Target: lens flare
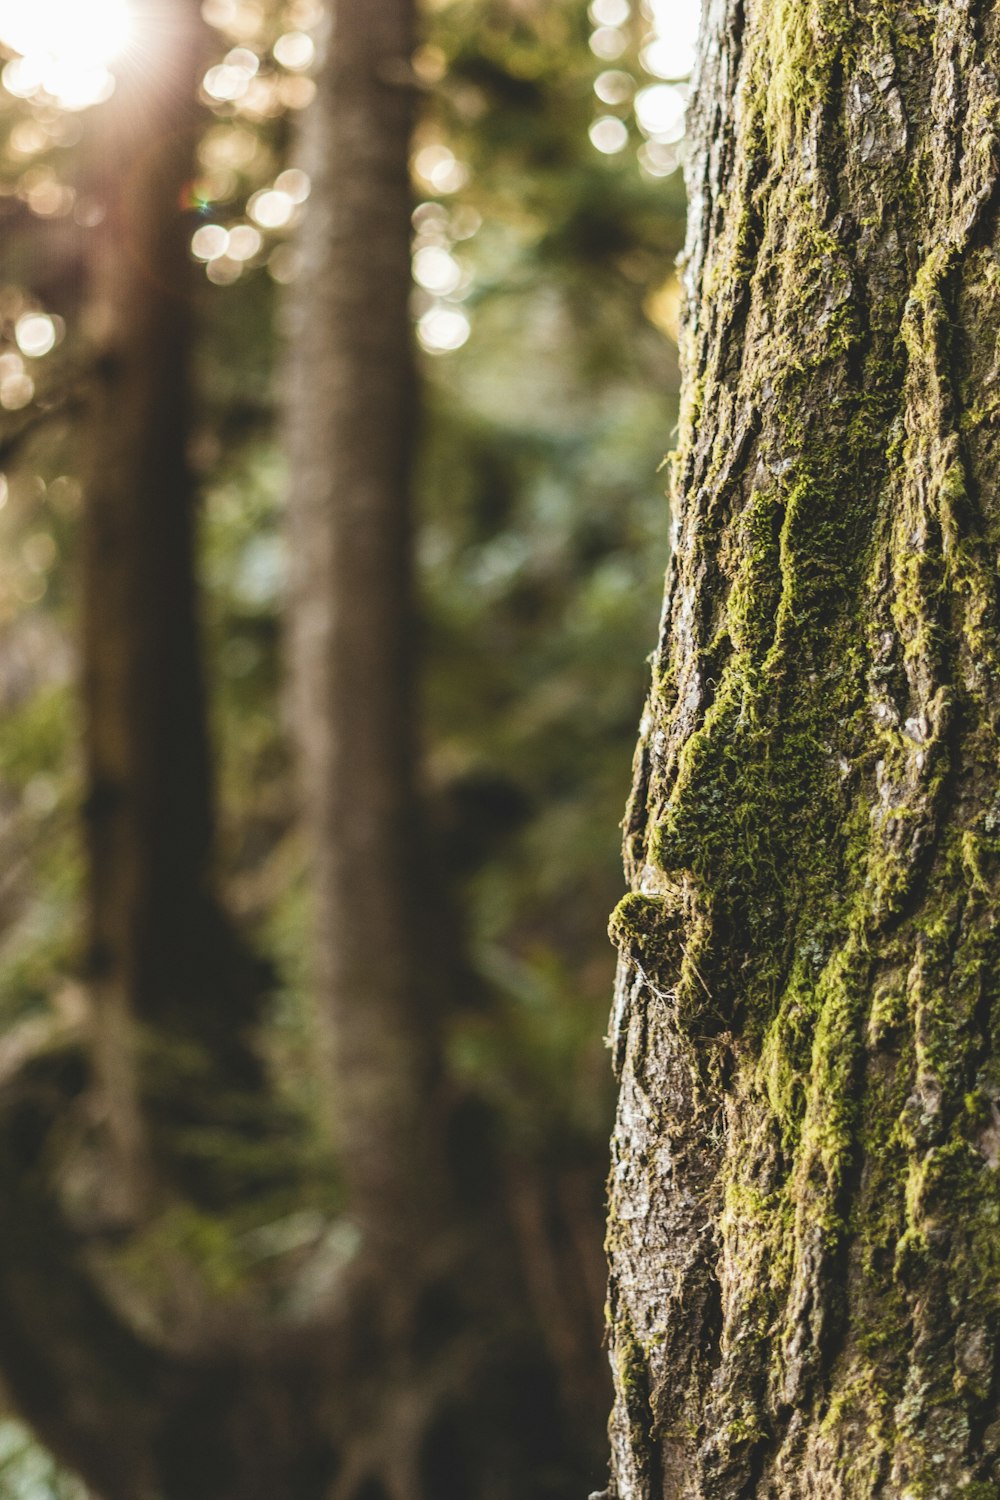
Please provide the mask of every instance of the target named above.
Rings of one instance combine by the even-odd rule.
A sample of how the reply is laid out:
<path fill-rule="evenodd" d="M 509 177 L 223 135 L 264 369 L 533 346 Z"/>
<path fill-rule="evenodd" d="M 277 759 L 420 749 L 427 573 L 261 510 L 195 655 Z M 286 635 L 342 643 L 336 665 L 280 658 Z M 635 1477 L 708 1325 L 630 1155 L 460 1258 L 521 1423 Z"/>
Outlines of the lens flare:
<path fill-rule="evenodd" d="M 3 70 L 3 82 L 8 91 L 19 97 L 43 96 L 68 110 L 80 110 L 108 98 L 115 86 L 109 65 L 122 53 L 133 37 L 133 20 L 126 0 L 42 0 L 0 0 L 0 43 L 16 55 Z"/>

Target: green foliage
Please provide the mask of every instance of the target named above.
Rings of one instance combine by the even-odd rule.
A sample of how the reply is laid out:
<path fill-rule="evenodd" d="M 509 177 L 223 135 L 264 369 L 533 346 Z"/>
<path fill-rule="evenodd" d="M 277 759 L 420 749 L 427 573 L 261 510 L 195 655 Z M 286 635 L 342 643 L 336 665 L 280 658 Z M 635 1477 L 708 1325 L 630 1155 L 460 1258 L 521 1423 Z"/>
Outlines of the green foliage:
<path fill-rule="evenodd" d="M 432 778 L 445 802 L 457 800 L 467 817 L 458 870 L 474 962 L 493 1000 L 491 1009 L 460 1022 L 459 1056 L 489 1092 L 502 1077 L 521 1132 L 551 1134 L 555 1100 L 568 1106 L 564 1124 L 599 1152 L 610 1102 L 607 1070 L 599 1049 L 613 972 L 603 927 L 621 888 L 617 825 L 646 674 L 642 659 L 654 632 L 667 550 L 668 511 L 656 475 L 674 418 L 675 350 L 646 312 L 682 244 L 683 198 L 679 178 L 654 183 L 642 178 L 630 156 L 603 158 L 587 142 L 594 70 L 582 7 L 570 4 L 517 7 L 468 0 L 443 8 L 429 35 L 446 69 L 425 128 L 471 167 L 468 185 L 446 209 L 453 221 L 471 208 L 482 226 L 454 251 L 469 268 L 471 336 L 459 352 L 427 363 L 429 418 L 421 470 L 421 574 L 427 619 L 425 684 Z M 512 811 L 497 828 L 495 807 L 504 796 Z"/>
<path fill-rule="evenodd" d="M 676 351 L 655 308 L 683 239 L 683 196 L 679 178 L 646 180 L 631 155 L 603 158 L 588 143 L 595 64 L 582 5 L 460 0 L 430 13 L 425 47 L 442 74 L 428 99 L 417 145 L 444 141 L 469 172 L 464 187 L 423 200 L 467 275 L 468 343 L 443 357 L 427 354 L 418 488 L 425 780 L 440 856 L 464 924 L 469 991 L 451 1030 L 449 1053 L 458 1078 L 491 1105 L 510 1148 L 555 1170 L 583 1161 L 596 1187 L 603 1177 L 612 1085 L 602 1040 L 613 969 L 605 921 L 621 890 L 618 824 L 666 565 L 668 513 L 657 473 L 675 420 Z M 282 1297 L 282 1259 L 323 1240 L 339 1209 L 336 1174 L 328 1159 L 323 1045 L 309 987 L 309 900 L 283 697 L 284 465 L 274 423 L 280 354 L 274 332 L 280 288 L 263 268 L 264 255 L 231 285 L 201 285 L 195 462 L 203 490 L 199 557 L 221 824 L 219 862 L 228 905 L 270 970 L 272 996 L 263 1043 L 291 1124 L 274 1148 L 227 1097 L 190 1127 L 179 1109 L 172 1143 L 211 1173 L 228 1171 L 256 1184 L 253 1206 L 224 1215 L 171 1202 L 113 1272 L 151 1298 L 166 1326 L 186 1281 L 234 1303 L 253 1285 Z M 72 558 L 79 501 L 64 424 L 46 423 L 11 461 L 11 497 L 0 530 L 17 567 L 0 599 L 4 652 L 36 649 L 14 692 L 1 688 L 0 797 L 14 809 L 0 848 L 33 857 L 0 892 L 0 982 L 4 1021 L 48 1010 L 77 978 L 80 896 L 78 716 L 67 644 L 74 628 Z M 203 145 L 189 227 L 240 218 L 246 195 L 286 165 L 286 122 L 241 119 L 222 108 Z M 32 288 L 28 251 L 49 233 L 21 206 L 0 277 L 67 314 L 68 338 L 37 377 L 57 387 L 81 356 L 71 271 Z M 211 1092 L 199 1059 L 161 1037 L 144 1039 L 150 1090 Z M 11 1500 L 71 1500 L 56 1477 L 11 1491 Z M 236 142 L 247 163 L 236 172 L 213 167 Z M 295 1230 L 292 1190 L 305 1192 L 307 1224 Z M 38 111 L 7 102 L 12 120 Z"/>

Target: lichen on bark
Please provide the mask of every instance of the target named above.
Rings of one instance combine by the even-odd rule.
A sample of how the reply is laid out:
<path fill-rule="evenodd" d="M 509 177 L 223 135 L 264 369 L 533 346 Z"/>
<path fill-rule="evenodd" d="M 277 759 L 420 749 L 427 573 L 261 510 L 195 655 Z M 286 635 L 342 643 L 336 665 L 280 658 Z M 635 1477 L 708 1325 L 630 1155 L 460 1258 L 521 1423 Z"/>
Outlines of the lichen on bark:
<path fill-rule="evenodd" d="M 996 932 L 1000 903 L 1000 619 L 997 608 L 997 336 L 1000 325 L 998 6 L 973 0 L 888 4 L 883 0 L 708 0 L 691 115 L 683 409 L 672 469 L 675 547 L 625 826 L 630 891 L 611 924 L 622 953 L 612 1035 L 621 1088 L 609 1197 L 610 1329 L 618 1401 L 612 1418 L 613 1488 L 621 1500 L 994 1496 L 1000 1489 L 1000 1418 L 995 1333 L 1000 1306 L 1000 953 Z"/>

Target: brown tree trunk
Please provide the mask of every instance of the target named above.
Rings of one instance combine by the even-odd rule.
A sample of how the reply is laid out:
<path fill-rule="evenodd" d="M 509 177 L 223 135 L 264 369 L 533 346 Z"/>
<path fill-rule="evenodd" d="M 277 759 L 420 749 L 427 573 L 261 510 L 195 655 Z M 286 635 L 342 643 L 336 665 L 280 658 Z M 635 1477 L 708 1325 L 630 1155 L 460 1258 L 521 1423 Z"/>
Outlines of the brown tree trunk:
<path fill-rule="evenodd" d="M 567 1425 L 554 1398 L 556 1379 L 518 1262 L 517 1235 L 487 1132 L 456 1102 L 444 1062 L 444 1024 L 455 1002 L 453 931 L 425 840 L 419 788 L 411 472 L 417 395 L 409 311 L 411 218 L 409 158 L 416 95 L 411 60 L 416 38 L 414 0 L 337 0 L 301 150 L 313 187 L 300 243 L 304 263 L 289 308 L 288 430 L 291 466 L 292 660 L 314 862 L 318 992 L 329 1026 L 335 1122 L 351 1217 L 359 1230 L 354 1297 L 369 1307 L 371 1340 L 356 1418 L 333 1500 L 385 1495 L 393 1500 L 512 1500 L 585 1488 L 590 1449 L 567 1452 Z"/>
<path fill-rule="evenodd" d="M 304 263 L 291 311 L 289 438 L 293 479 L 291 548 L 295 582 L 293 660 L 315 867 L 318 990 L 329 1024 L 334 1069 L 336 1126 L 354 1213 L 371 1247 L 406 1247 L 440 1186 L 435 1114 L 441 1003 L 425 929 L 427 906 L 415 770 L 413 585 L 411 575 L 411 461 L 416 395 L 409 317 L 410 227 L 409 147 L 415 96 L 408 81 L 416 34 L 413 0 L 337 0 L 304 149 L 313 189 L 301 242 Z"/>
<path fill-rule="evenodd" d="M 133 1217 L 150 1191 L 144 1135 L 134 1054 L 142 1027 L 202 1049 L 202 1065 L 235 1086 L 255 1083 L 258 1076 L 243 1034 L 253 1018 L 253 981 L 211 891 L 213 809 L 193 560 L 195 488 L 188 460 L 195 283 L 182 204 L 191 176 L 201 114 L 195 99 L 209 44 L 195 4 L 148 8 L 142 17 L 144 55 L 157 58 L 153 69 L 134 61 L 124 67 L 116 96 L 97 118 L 91 149 L 92 189 L 105 214 L 87 240 L 88 318 L 96 355 L 83 468 L 86 504 L 83 532 L 83 697 L 87 792 L 85 806 L 89 895 L 88 973 L 96 1012 L 96 1062 L 115 1168 L 106 1175 L 105 1213 Z"/>
<path fill-rule="evenodd" d="M 6 1392 L 62 1461 L 79 1470 L 104 1500 L 323 1500 L 334 1463 L 326 1397 L 342 1369 L 343 1349 L 314 1330 L 276 1330 L 262 1318 L 234 1323 L 212 1309 L 204 1327 L 159 1327 L 154 1292 L 145 1316 L 136 1316 L 136 1287 L 108 1253 L 114 1245 L 139 1246 L 152 1213 L 193 1200 L 213 1210 L 247 1190 L 177 1144 L 206 1124 L 247 1146 L 249 1106 L 267 1118 L 260 1070 L 246 1036 L 258 1008 L 255 975 L 213 897 L 210 869 L 213 817 L 194 574 L 194 487 L 187 459 L 194 287 L 183 204 L 202 118 L 195 99 L 208 44 L 193 3 L 141 7 L 142 52 L 123 70 L 116 98 L 92 121 L 88 187 L 105 214 L 86 238 L 87 303 L 94 364 L 86 419 L 82 674 L 86 791 L 87 963 L 93 1025 L 84 1034 L 56 1030 L 4 1077 L 0 1095 L 0 1193 L 5 1225 L 0 1248 L 0 1360 Z"/>
<path fill-rule="evenodd" d="M 610 1189 L 613 1493 L 625 1500 L 751 1500 L 994 1497 L 1000 1488 L 997 1334 L 1000 1309 L 1000 883 L 997 349 L 1000 8 L 986 0 L 944 0 L 934 7 L 820 0 L 709 0 L 691 122 L 683 410 L 674 470 L 675 548 L 625 836 L 631 890 L 612 919 L 622 956 L 611 1035 L 621 1086 Z"/>

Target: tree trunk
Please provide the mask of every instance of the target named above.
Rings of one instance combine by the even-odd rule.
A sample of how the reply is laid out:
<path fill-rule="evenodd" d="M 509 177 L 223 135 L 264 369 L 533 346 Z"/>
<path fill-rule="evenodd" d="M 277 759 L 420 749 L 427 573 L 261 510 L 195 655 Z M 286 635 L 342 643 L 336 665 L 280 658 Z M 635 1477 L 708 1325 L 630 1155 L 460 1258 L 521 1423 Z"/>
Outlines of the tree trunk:
<path fill-rule="evenodd" d="M 183 204 L 202 118 L 195 98 L 209 42 L 193 1 L 165 9 L 151 5 L 141 19 L 145 54 L 156 58 L 155 68 L 135 61 L 123 68 L 117 94 L 96 118 L 90 157 L 91 187 L 105 214 L 85 240 L 88 317 L 95 355 L 82 468 L 86 500 L 83 534 L 83 679 L 88 907 L 87 971 L 95 1007 L 95 1059 L 112 1167 L 104 1175 L 102 1214 L 112 1219 L 140 1216 L 151 1192 L 149 1156 L 165 1153 L 142 1123 L 138 1054 L 153 1035 L 199 1049 L 198 1068 L 215 1071 L 214 1091 L 259 1083 L 259 1074 L 244 1036 L 254 1018 L 253 975 L 214 899 L 211 884 L 213 805 L 193 557 L 195 488 L 188 461 L 195 284 Z M 164 1125 L 196 1124 L 177 1091 L 159 1101 Z"/>
<path fill-rule="evenodd" d="M 410 234 L 409 144 L 415 104 L 410 71 L 416 28 L 413 0 L 337 0 L 303 150 L 313 187 L 301 242 L 304 264 L 290 312 L 289 442 L 292 471 L 293 658 L 316 877 L 317 984 L 332 1042 L 336 1126 L 354 1214 L 371 1248 L 404 1250 L 425 1218 L 440 1170 L 434 1137 L 441 1004 L 425 935 L 427 908 L 415 777 L 414 632 L 411 568 L 411 457 L 416 395 L 409 316 Z"/>
<path fill-rule="evenodd" d="M 555 1342 L 532 1300 L 538 1263 L 524 1272 L 507 1184 L 480 1109 L 457 1095 L 445 1062 L 447 1018 L 460 1000 L 454 922 L 426 840 L 419 782 L 413 565 L 412 465 L 417 394 L 409 310 L 411 223 L 409 160 L 416 94 L 411 59 L 416 39 L 414 0 L 337 0 L 301 146 L 312 190 L 300 242 L 304 262 L 289 306 L 287 424 L 291 465 L 292 665 L 313 853 L 319 1001 L 329 1022 L 333 1104 L 349 1214 L 359 1232 L 353 1299 L 368 1309 L 371 1342 L 359 1365 L 342 1467 L 331 1500 L 526 1500 L 585 1491 L 593 1456 L 579 1410 L 559 1409 Z"/>
<path fill-rule="evenodd" d="M 708 0 L 691 121 L 683 409 L 674 469 L 675 547 L 625 835 L 630 892 L 612 918 L 621 956 L 611 1038 L 621 1085 L 610 1188 L 613 1493 L 623 1500 L 995 1496 L 1000 1485 L 997 1337 L 1000 1308 L 1000 870 L 997 360 L 1000 9 L 984 0 L 943 0 L 933 7 L 820 0 Z"/>
<path fill-rule="evenodd" d="M 187 458 L 195 288 L 183 202 L 202 116 L 195 99 L 208 45 L 195 0 L 188 4 L 142 6 L 142 51 L 123 71 L 115 98 L 92 120 L 88 186 L 105 211 L 100 226 L 85 232 L 87 310 L 93 354 L 84 455 L 82 675 L 90 1026 L 45 1030 L 0 1086 L 0 1194 L 6 1227 L 0 1247 L 0 1363 L 6 1390 L 43 1440 L 108 1500 L 324 1500 L 335 1463 L 326 1391 L 343 1382 L 344 1343 L 316 1327 L 277 1329 L 267 1320 L 199 1306 L 183 1326 L 161 1326 L 156 1273 L 149 1277 L 149 1306 L 136 1313 L 138 1279 L 114 1260 L 115 1247 L 142 1249 L 151 1218 L 192 1202 L 217 1214 L 249 1191 L 247 1181 L 197 1150 L 199 1131 L 234 1142 L 236 1156 L 267 1129 L 269 1102 L 248 1033 L 258 1009 L 256 974 L 215 901 L 211 879 L 213 813 L 194 570 L 194 485 Z M 176 1276 L 179 1257 L 167 1247 L 157 1271 Z"/>

